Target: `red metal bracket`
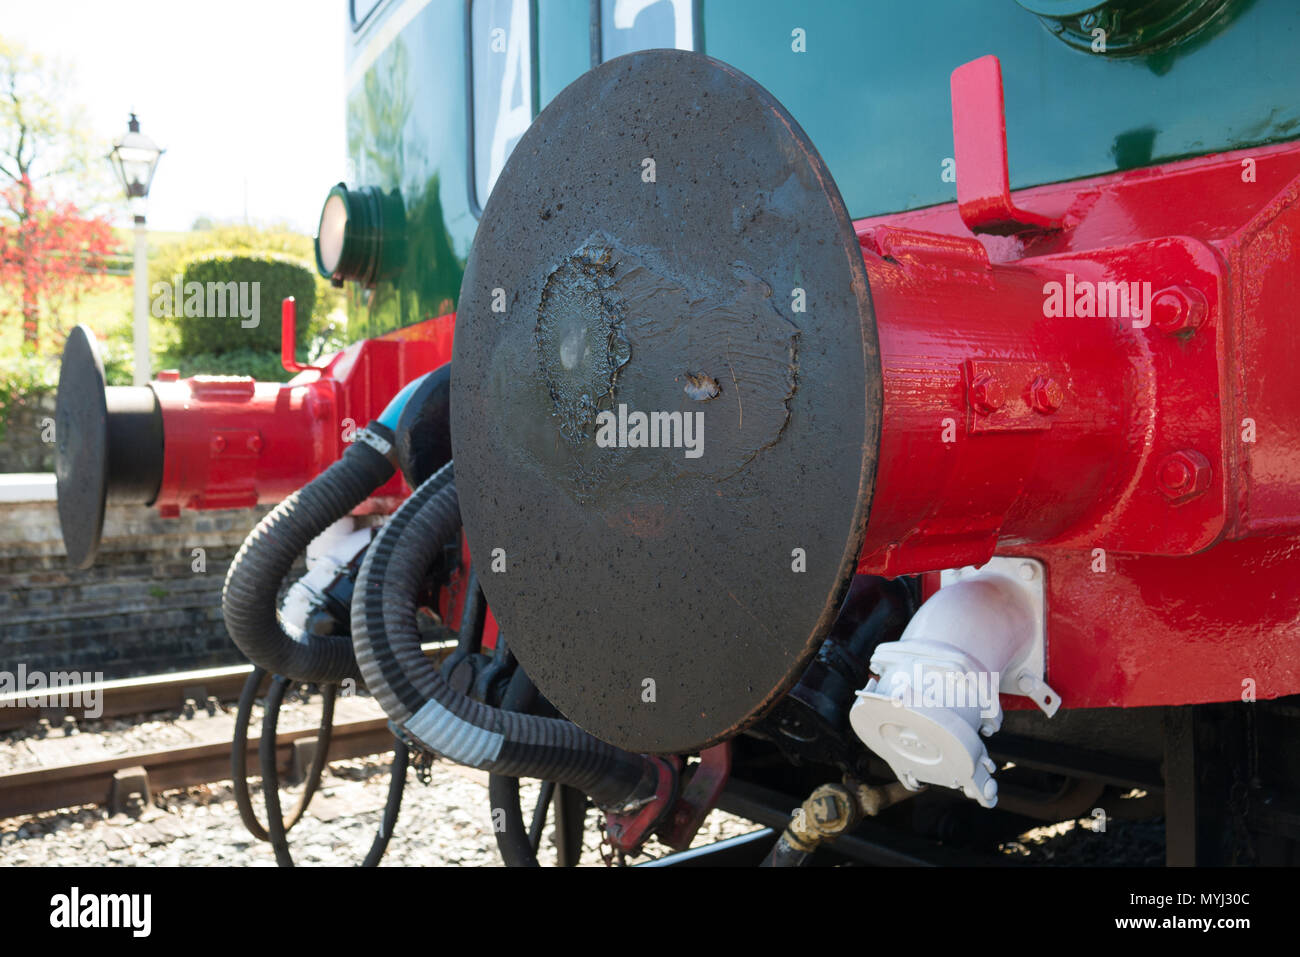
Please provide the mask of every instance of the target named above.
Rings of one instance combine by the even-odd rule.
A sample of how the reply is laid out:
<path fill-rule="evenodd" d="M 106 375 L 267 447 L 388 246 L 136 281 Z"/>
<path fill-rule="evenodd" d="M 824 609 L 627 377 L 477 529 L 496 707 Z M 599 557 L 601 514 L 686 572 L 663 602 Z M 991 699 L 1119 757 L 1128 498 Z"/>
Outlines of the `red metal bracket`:
<path fill-rule="evenodd" d="M 728 782 L 731 768 L 731 744 L 729 741 L 704 750 L 689 782 L 682 788 L 682 792 L 665 823 L 658 833 L 665 844 L 678 851 L 687 849 L 710 811 L 714 808 Z"/>
<path fill-rule="evenodd" d="M 287 372 L 295 373 L 318 368 L 314 366 L 298 363 L 295 358 L 296 336 L 296 306 L 295 297 L 285 297 L 282 303 L 281 348 L 282 365 Z"/>
<path fill-rule="evenodd" d="M 629 814 L 606 813 L 606 829 L 610 845 L 618 850 L 630 853 L 635 852 L 648 838 L 664 818 L 677 792 L 680 759 L 675 756 L 666 758 L 652 756 L 648 759 L 655 763 L 660 772 L 656 792 L 653 798 L 639 809 Z"/>
<path fill-rule="evenodd" d="M 953 71 L 950 81 L 959 214 L 971 232 L 1007 235 L 1059 229 L 1062 224 L 1057 220 L 1017 208 L 1010 195 L 1003 88 L 1000 62 L 996 56 L 988 55 L 962 65 Z"/>

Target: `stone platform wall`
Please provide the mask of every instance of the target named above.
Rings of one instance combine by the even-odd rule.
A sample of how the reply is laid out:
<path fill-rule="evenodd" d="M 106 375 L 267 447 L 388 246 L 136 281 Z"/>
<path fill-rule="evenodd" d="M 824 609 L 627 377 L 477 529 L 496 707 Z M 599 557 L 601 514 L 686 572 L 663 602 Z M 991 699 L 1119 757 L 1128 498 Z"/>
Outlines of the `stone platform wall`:
<path fill-rule="evenodd" d="M 0 671 L 14 671 L 20 662 L 30 670 L 101 672 L 107 680 L 240 663 L 245 661 L 228 637 L 221 619 L 220 594 L 226 571 L 245 536 L 268 509 L 185 512 L 178 519 L 163 519 L 151 508 L 110 506 L 106 516 L 103 541 L 95 567 L 83 572 L 68 569 L 54 501 L 0 501 Z"/>

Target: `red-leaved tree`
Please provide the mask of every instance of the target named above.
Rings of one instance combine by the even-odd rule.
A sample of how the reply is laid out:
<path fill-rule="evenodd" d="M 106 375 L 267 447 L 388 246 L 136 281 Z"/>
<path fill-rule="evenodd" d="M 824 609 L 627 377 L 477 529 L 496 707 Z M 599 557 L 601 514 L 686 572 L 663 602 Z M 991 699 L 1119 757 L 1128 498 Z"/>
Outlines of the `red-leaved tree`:
<path fill-rule="evenodd" d="M 17 181 L 0 188 L 0 213 L 8 213 L 0 222 L 0 288 L 16 291 L 22 317 L 25 343 L 34 348 L 39 344 L 39 323 L 42 310 L 56 308 L 59 301 L 82 291 L 102 269 L 104 261 L 116 245 L 110 224 L 105 218 L 85 216 L 71 202 L 48 199 L 39 195 L 25 174 Z"/>
<path fill-rule="evenodd" d="M 0 319 L 20 312 L 24 330 L 24 344 L 34 351 L 39 342 L 41 317 L 56 315 L 61 301 L 75 296 L 93 281 L 113 241 L 107 220 L 85 212 L 95 204 L 96 185 L 107 173 L 107 165 L 75 100 L 67 67 L 0 36 L 0 311 Z"/>

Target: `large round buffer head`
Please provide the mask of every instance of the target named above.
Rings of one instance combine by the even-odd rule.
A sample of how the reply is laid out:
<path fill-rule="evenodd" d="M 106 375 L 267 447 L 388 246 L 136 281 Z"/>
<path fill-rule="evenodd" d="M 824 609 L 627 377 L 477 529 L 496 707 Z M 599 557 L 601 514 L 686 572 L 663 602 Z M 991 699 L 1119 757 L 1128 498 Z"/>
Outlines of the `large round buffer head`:
<path fill-rule="evenodd" d="M 78 325 L 68 335 L 62 356 L 56 400 L 56 480 L 58 513 L 69 562 L 74 568 L 85 569 L 93 563 L 101 535 L 108 483 L 108 414 L 103 366 L 93 336 L 86 327 Z"/>
<path fill-rule="evenodd" d="M 566 716 L 599 738 L 633 751 L 682 754 L 720 741 L 756 720 L 797 678 L 831 624 L 856 564 L 873 486 L 881 404 L 878 345 L 863 258 L 837 187 L 805 133 L 772 95 L 743 73 L 701 54 L 661 50 L 621 56 L 586 74 L 553 99 L 520 141 L 494 187 L 478 229 L 461 288 L 452 370 L 452 438 L 463 521 L 485 593 L 509 645 L 539 688 Z"/>
<path fill-rule="evenodd" d="M 55 424 L 57 505 L 62 534 L 70 565 L 80 570 L 92 566 L 99 547 L 107 503 L 152 504 L 157 493 L 163 470 L 164 438 L 161 411 L 156 394 L 151 387 L 106 387 L 103 364 L 92 332 L 79 324 L 69 333 L 63 350 L 56 400 Z"/>

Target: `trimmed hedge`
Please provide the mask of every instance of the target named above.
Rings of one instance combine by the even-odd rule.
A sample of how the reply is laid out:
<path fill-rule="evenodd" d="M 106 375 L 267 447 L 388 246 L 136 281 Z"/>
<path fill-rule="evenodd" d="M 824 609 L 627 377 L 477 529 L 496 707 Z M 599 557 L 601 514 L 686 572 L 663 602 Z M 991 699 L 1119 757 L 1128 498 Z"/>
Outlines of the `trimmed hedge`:
<path fill-rule="evenodd" d="M 293 375 L 283 368 L 278 350 L 274 354 L 251 350 L 236 350 L 218 354 L 204 353 L 182 356 L 173 352 L 166 355 L 160 367 L 177 370 L 182 378 L 198 375 L 250 376 L 260 381 L 271 382 L 287 382 Z"/>
<path fill-rule="evenodd" d="M 282 299 L 293 295 L 297 304 L 297 338 L 300 343 L 310 326 L 315 305 L 316 279 L 314 272 L 297 261 L 269 255 L 223 253 L 202 256 L 186 263 L 178 303 L 174 284 L 166 292 L 154 287 L 154 315 L 170 315 L 179 332 L 173 354 L 179 357 L 236 353 L 262 353 L 278 358 L 280 346 L 280 312 Z"/>

